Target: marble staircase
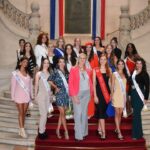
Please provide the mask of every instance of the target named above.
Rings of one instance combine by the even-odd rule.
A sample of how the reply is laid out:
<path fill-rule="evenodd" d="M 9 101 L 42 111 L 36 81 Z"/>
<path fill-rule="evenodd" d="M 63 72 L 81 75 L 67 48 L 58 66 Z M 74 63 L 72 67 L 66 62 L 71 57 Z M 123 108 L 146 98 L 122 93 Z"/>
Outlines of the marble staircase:
<path fill-rule="evenodd" d="M 37 135 L 38 127 L 38 108 L 36 104 L 35 104 L 33 109 L 31 111 L 31 117 L 26 117 L 25 124 L 25 130 L 26 130 L 28 134 L 28 138 L 26 139 L 21 138 L 18 134 L 18 113 L 15 104 L 10 98 L 10 92 L 5 90 L 2 96 L 0 96 L 0 143 L 7 144 L 17 145 L 21 145 L 31 147 L 33 147 L 35 143 L 35 139 Z"/>

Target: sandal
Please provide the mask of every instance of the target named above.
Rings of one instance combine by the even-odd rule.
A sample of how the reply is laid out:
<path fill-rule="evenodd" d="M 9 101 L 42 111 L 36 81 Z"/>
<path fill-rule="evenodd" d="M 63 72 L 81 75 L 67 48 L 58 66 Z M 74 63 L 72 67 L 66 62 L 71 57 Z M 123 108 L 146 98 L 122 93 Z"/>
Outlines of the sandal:
<path fill-rule="evenodd" d="M 120 140 L 124 140 L 124 138 L 121 133 L 118 133 L 117 139 L 118 138 Z"/>

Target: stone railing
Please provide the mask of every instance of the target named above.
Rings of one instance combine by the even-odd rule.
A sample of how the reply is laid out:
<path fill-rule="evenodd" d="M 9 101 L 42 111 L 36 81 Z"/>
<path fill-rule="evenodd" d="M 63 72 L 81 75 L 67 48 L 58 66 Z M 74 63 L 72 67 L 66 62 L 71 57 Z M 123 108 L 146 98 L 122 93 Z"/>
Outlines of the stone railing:
<path fill-rule="evenodd" d="M 13 22 L 18 26 L 26 30 L 28 30 L 29 25 L 29 21 L 30 15 L 25 13 L 21 11 L 15 7 L 7 0 L 0 0 L 0 7 L 2 10 L 4 14 L 9 20 Z"/>
<path fill-rule="evenodd" d="M 132 42 L 131 31 L 136 29 L 144 25 L 150 18 L 150 0 L 148 0 L 148 5 L 145 9 L 138 13 L 134 15 L 130 15 L 129 12 L 129 8 L 128 4 L 127 6 L 122 6 L 121 9 L 120 21 L 119 32 L 119 44 L 122 50 L 125 51 L 126 45 L 130 42 Z"/>
<path fill-rule="evenodd" d="M 130 15 L 131 30 L 136 30 L 134 29 L 141 27 L 139 26 L 143 26 L 146 22 L 147 24 L 147 22 L 150 18 L 150 3 L 147 7 L 140 12 L 136 14 L 132 15 Z"/>
<path fill-rule="evenodd" d="M 39 4 L 36 2 L 35 1 L 31 3 L 31 14 L 27 14 L 23 12 L 18 9 L 12 4 L 8 1 L 10 0 L 0 0 L 0 9 L 1 13 L 3 13 L 3 21 L 7 28 L 18 35 L 22 37 L 27 38 L 29 39 L 31 43 L 34 43 L 36 38 L 40 31 L 40 19 L 39 8 Z M 25 33 L 29 36 L 24 36 L 23 33 Z M 7 20 L 6 23 L 4 20 Z M 9 26 L 10 23 L 12 26 Z M 13 26 L 15 27 L 13 29 L 12 25 Z M 8 21 L 10 22 L 8 25 Z M 20 32 L 23 31 L 25 32 Z"/>

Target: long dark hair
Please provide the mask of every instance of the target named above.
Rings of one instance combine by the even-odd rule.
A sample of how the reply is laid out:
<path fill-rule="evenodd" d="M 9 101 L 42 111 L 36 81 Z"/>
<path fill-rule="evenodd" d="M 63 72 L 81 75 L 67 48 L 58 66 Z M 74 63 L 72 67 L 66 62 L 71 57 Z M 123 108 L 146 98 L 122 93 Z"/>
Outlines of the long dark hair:
<path fill-rule="evenodd" d="M 65 47 L 64 56 L 65 62 L 68 63 L 68 60 L 67 47 L 70 46 L 72 51 L 71 53 L 71 57 L 70 60 L 72 65 L 74 66 L 76 63 L 76 59 L 77 57 L 75 52 L 73 48 L 73 45 L 71 44 L 67 44 Z"/>
<path fill-rule="evenodd" d="M 126 47 L 125 55 L 125 59 L 128 55 L 129 57 L 129 53 L 128 49 L 131 44 L 132 50 L 132 55 L 134 55 L 138 54 L 137 50 L 134 44 L 132 43 L 128 43 Z"/>
<path fill-rule="evenodd" d="M 118 46 L 118 42 L 117 37 L 114 37 L 112 38 L 110 44 L 112 41 L 116 41 L 115 42 Z"/>
<path fill-rule="evenodd" d="M 43 32 L 44 33 L 39 34 L 38 38 L 37 39 L 37 43 L 36 44 L 42 45 L 42 40 L 43 36 L 46 36 L 47 40 L 45 44 L 48 48 L 48 45 L 49 41 L 48 34 Z"/>
<path fill-rule="evenodd" d="M 21 57 L 17 64 L 16 69 L 17 70 L 18 69 L 19 71 L 21 67 L 20 63 L 25 60 L 29 61 L 28 60 L 28 58 L 24 56 L 22 57 Z M 27 67 L 25 69 L 26 73 L 28 73 L 28 64 Z"/>
<path fill-rule="evenodd" d="M 60 69 L 58 64 L 60 60 L 64 60 L 64 63 L 65 61 L 64 57 L 60 57 L 57 62 L 56 68 L 59 69 Z M 67 69 L 66 63 L 65 63 L 65 67 L 64 68 L 65 74 L 69 74 L 68 70 Z"/>
<path fill-rule="evenodd" d="M 32 46 L 30 42 L 26 42 L 24 46 L 23 53 L 24 57 L 26 54 L 26 48 L 25 48 L 28 43 L 30 46 L 30 56 L 34 59 L 36 59 L 34 53 Z"/>
<path fill-rule="evenodd" d="M 136 58 L 135 62 L 140 61 L 142 64 L 142 69 L 141 73 L 143 73 L 147 72 L 147 69 L 145 60 L 142 58 Z"/>
<path fill-rule="evenodd" d="M 127 70 L 126 69 L 124 60 L 120 59 L 119 59 L 116 64 L 116 67 L 118 70 L 118 66 L 119 62 L 122 62 L 124 66 L 123 71 L 124 74 L 126 79 L 127 79 L 128 81 L 129 77 L 127 73 Z"/>
<path fill-rule="evenodd" d="M 91 50 L 88 60 L 90 62 L 94 56 L 93 46 L 91 44 L 90 47 L 91 45 Z M 85 48 L 86 50 L 87 46 L 89 46 L 88 44 Z"/>
<path fill-rule="evenodd" d="M 95 41 L 97 37 L 100 41 L 100 42 L 99 46 L 102 47 L 103 47 L 102 42 L 102 41 L 101 37 L 97 36 L 94 38 L 94 42 L 93 46 L 95 46 Z"/>
<path fill-rule="evenodd" d="M 49 64 L 48 72 L 50 73 L 51 71 L 51 67 L 50 62 L 48 58 L 49 57 L 44 58 L 42 55 L 41 61 L 41 65 L 39 71 L 42 71 L 43 70 L 44 62 L 46 60 L 48 60 Z"/>

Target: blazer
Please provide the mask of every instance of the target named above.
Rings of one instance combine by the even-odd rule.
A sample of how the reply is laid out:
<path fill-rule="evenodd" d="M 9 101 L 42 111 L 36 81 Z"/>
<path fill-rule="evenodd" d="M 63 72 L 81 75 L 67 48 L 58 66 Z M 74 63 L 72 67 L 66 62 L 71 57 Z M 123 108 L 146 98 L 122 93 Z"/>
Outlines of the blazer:
<path fill-rule="evenodd" d="M 79 92 L 80 77 L 79 72 L 79 67 L 77 66 L 75 66 L 71 68 L 69 76 L 69 85 L 68 83 L 69 89 L 69 95 L 72 96 L 77 96 Z M 91 79 L 92 71 L 93 70 L 87 69 L 86 70 L 86 71 L 89 77 L 90 92 L 91 97 L 93 94 L 93 88 Z"/>

